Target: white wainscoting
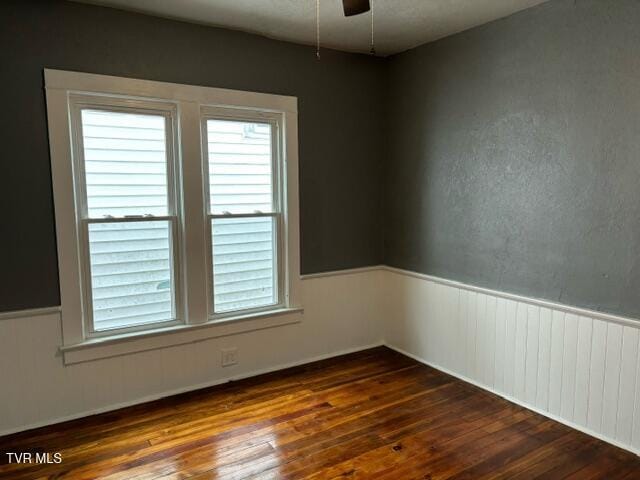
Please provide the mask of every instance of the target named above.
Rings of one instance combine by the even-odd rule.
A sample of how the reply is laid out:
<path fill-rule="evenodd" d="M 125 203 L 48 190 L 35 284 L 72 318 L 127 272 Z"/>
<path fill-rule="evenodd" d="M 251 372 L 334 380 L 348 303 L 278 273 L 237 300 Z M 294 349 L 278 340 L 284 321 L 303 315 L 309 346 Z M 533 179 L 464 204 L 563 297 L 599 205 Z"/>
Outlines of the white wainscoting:
<path fill-rule="evenodd" d="M 385 340 L 387 345 L 420 361 L 498 394 L 510 400 L 604 440 L 640 454 L 640 322 L 633 320 L 488 290 L 386 267 L 385 288 L 386 305 Z"/>
<path fill-rule="evenodd" d="M 206 340 L 198 342 L 65 366 L 58 349 L 61 344 L 60 314 L 54 309 L 1 315 L 0 324 L 0 435 L 109 410 L 227 381 L 250 376 L 382 344 L 381 305 L 377 300 L 385 272 L 378 269 L 362 269 L 314 276 L 302 282 L 302 302 L 305 313 L 299 323 Z M 221 368 L 221 348 L 238 347 L 239 364 L 231 367 Z"/>
<path fill-rule="evenodd" d="M 379 345 L 384 344 L 416 359 L 596 437 L 640 454 L 640 322 L 633 320 L 471 286 L 386 267 L 373 267 L 308 276 L 302 281 L 304 317 L 299 323 L 72 365 L 64 367 L 58 348 L 61 343 L 60 318 L 56 309 L 0 316 L 0 435 L 109 410 L 157 398 Z M 220 350 L 234 346 L 239 348 L 239 365 L 225 368 L 220 367 Z"/>

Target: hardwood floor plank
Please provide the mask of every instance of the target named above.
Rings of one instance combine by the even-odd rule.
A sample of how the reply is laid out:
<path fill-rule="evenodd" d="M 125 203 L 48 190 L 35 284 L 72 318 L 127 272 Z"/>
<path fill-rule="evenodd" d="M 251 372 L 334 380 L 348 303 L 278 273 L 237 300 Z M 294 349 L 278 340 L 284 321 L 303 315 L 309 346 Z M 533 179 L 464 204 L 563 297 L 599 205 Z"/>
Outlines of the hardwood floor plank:
<path fill-rule="evenodd" d="M 61 452 L 62 464 L 0 464 L 0 479 L 22 480 L 67 479 L 79 480 L 268 479 L 459 479 L 631 479 L 640 478 L 640 460 L 634 455 L 597 440 L 383 347 L 360 352 L 102 414 L 0 438 L 0 451 Z"/>

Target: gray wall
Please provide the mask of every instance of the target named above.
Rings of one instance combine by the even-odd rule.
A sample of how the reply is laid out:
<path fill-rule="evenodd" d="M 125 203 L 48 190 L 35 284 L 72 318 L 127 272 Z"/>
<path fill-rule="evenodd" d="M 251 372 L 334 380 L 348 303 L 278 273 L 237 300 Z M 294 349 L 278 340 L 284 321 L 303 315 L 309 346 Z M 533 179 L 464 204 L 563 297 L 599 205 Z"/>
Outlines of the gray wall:
<path fill-rule="evenodd" d="M 486 287 L 618 313 L 640 316 L 640 0 L 554 0 L 538 7 L 402 54 L 392 59 L 389 97 L 392 137 L 387 172 L 385 250 L 387 264 Z"/>
<path fill-rule="evenodd" d="M 7 113 L 0 116 L 2 155 L 0 162 L 0 311 L 57 305 L 59 301 L 55 238 L 42 69 L 46 67 L 299 96 L 302 272 L 309 273 L 382 263 L 488 287 L 623 314 L 640 315 L 640 59 L 640 0 L 552 0 L 546 4 L 385 60 L 327 51 L 318 63 L 312 49 L 245 34 L 67 2 L 0 2 L 0 97 Z"/>
<path fill-rule="evenodd" d="M 0 117 L 0 203 L 3 209 L 0 224 L 0 311 L 59 305 L 59 298 L 55 234 L 42 71 L 44 67 L 200 85 L 292 95 L 299 97 L 301 240 L 302 272 L 307 273 L 378 264 L 382 259 L 382 227 L 379 213 L 381 150 L 374 140 L 381 137 L 383 122 L 379 97 L 385 60 L 324 50 L 320 63 L 316 60 L 313 48 L 279 42 L 252 35 L 150 17 L 93 6 L 57 1 L 4 1 L 0 3 L 0 98 L 5 111 Z"/>

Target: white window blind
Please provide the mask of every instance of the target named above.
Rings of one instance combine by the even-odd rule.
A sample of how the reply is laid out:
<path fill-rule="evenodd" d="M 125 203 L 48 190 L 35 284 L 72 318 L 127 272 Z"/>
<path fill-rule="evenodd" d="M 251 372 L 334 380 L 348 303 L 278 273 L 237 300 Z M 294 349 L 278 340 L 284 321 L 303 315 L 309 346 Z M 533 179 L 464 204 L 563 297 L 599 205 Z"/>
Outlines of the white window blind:
<path fill-rule="evenodd" d="M 278 281 L 278 253 L 279 205 L 277 185 L 274 181 L 274 155 L 277 138 L 274 132 L 274 124 L 242 120 L 207 119 L 206 124 L 212 241 L 214 313 L 223 313 L 240 310 L 263 308 L 279 303 Z"/>
<path fill-rule="evenodd" d="M 169 193 L 169 167 L 167 120 L 166 115 L 131 113 L 108 109 L 81 109 L 84 185 L 86 196 L 85 222 L 88 245 L 90 294 L 92 329 L 97 332 L 153 323 L 175 320 L 172 233 L 175 224 L 169 215 L 173 210 Z"/>

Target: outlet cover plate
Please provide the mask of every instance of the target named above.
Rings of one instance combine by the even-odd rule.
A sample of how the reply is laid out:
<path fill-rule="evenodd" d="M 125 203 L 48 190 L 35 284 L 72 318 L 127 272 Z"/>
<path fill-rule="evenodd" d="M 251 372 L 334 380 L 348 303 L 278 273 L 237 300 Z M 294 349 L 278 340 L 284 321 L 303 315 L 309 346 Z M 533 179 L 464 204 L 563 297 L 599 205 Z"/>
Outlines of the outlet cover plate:
<path fill-rule="evenodd" d="M 237 354 L 238 351 L 236 347 L 232 348 L 222 349 L 221 354 L 221 363 L 223 367 L 234 365 L 238 363 Z"/>

